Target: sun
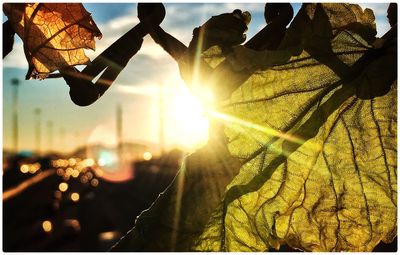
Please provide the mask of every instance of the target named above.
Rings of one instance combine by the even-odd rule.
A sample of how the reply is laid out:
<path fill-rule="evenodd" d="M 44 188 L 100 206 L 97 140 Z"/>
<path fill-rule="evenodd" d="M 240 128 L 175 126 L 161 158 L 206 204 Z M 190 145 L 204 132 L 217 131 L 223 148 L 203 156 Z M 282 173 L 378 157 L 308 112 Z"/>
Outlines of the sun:
<path fill-rule="evenodd" d="M 166 99 L 164 107 L 165 111 L 165 126 L 166 138 L 170 141 L 168 142 L 181 147 L 187 150 L 192 151 L 206 144 L 208 140 L 209 128 L 209 121 L 207 112 L 213 107 L 213 96 L 210 90 L 203 87 L 199 87 L 195 89 L 189 90 L 187 86 L 182 82 L 178 82 L 173 84 L 169 84 L 164 91 L 164 95 Z"/>

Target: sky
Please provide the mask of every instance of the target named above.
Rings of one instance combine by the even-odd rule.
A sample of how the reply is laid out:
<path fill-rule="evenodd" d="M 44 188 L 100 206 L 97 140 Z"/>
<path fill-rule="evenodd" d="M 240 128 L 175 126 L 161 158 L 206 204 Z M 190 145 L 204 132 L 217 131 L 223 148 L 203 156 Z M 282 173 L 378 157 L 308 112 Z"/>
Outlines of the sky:
<path fill-rule="evenodd" d="M 160 102 L 160 86 L 163 86 L 164 96 L 162 111 L 164 122 L 164 142 L 167 148 L 179 147 L 191 150 L 205 143 L 207 136 L 208 123 L 202 112 L 201 105 L 191 96 L 180 77 L 177 63 L 156 44 L 152 40 L 150 36 L 145 36 L 141 50 L 131 60 L 112 86 L 98 101 L 87 107 L 76 106 L 69 98 L 69 88 L 63 79 L 34 80 L 24 81 L 27 67 L 21 40 L 17 39 L 13 50 L 3 61 L 3 148 L 8 149 L 12 148 L 12 109 L 13 88 L 10 84 L 13 78 L 19 79 L 20 83 L 18 87 L 19 141 L 18 146 L 19 150 L 35 150 L 35 109 L 41 108 L 41 151 L 52 150 L 70 152 L 78 146 L 100 142 L 110 145 L 116 145 L 116 107 L 120 104 L 123 111 L 123 137 L 125 141 L 159 144 Z M 250 38 L 266 25 L 263 17 L 264 3 L 167 3 L 166 8 L 166 17 L 160 26 L 188 46 L 191 39 L 193 29 L 208 20 L 212 16 L 238 9 L 251 12 L 252 18 L 246 38 Z M 96 51 L 86 51 L 89 58 L 93 59 L 122 35 L 138 23 L 135 3 L 84 3 L 85 8 L 92 14 L 93 18 L 103 35 L 102 39 L 96 41 Z M 372 8 L 376 17 L 378 36 L 382 36 L 390 28 L 386 18 L 387 3 L 359 4 L 364 8 Z M 48 122 L 53 122 L 53 140 L 50 139 Z M 293 6 L 296 14 L 301 5 L 294 2 Z M 3 22 L 7 18 L 3 14 Z"/>

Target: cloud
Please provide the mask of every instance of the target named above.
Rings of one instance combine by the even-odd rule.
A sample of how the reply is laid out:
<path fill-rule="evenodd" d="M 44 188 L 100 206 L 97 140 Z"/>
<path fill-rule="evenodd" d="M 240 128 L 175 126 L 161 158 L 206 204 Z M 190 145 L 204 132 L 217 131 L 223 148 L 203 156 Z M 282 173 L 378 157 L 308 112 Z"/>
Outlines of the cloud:
<path fill-rule="evenodd" d="M 264 4 L 260 3 L 251 3 L 247 4 L 233 3 L 205 3 L 201 4 L 165 4 L 167 14 L 161 26 L 167 31 L 186 44 L 188 44 L 192 37 L 192 33 L 193 29 L 205 23 L 210 17 L 222 14 L 223 13 L 229 13 L 236 9 L 239 9 L 243 11 L 249 11 L 253 16 L 258 15 L 263 15 L 264 9 Z"/>
<path fill-rule="evenodd" d="M 160 87 L 154 84 L 140 85 L 132 86 L 128 86 L 119 84 L 115 84 L 116 90 L 118 92 L 125 94 L 142 95 L 144 96 L 155 97 L 159 96 Z"/>
<path fill-rule="evenodd" d="M 141 49 L 138 54 L 141 55 L 145 55 L 155 60 L 161 59 L 164 58 L 170 58 L 170 57 L 167 52 L 163 50 L 163 49 L 160 45 L 156 44 L 150 36 L 146 36 L 144 39 L 144 41 Z"/>
<path fill-rule="evenodd" d="M 377 28 L 377 36 L 380 37 L 384 35 L 390 28 L 390 25 L 387 18 L 387 11 L 389 4 L 390 3 L 365 3 L 361 4 L 362 3 L 358 4 L 364 9 L 368 8 L 372 10 L 373 10 L 375 16 Z"/>
<path fill-rule="evenodd" d="M 21 41 L 17 42 L 17 40 L 14 44 L 13 49 L 3 60 L 3 67 L 13 67 L 17 68 L 28 69 L 28 64 L 26 60 L 23 48 L 23 45 Z"/>
<path fill-rule="evenodd" d="M 101 23 L 97 24 L 99 28 L 103 35 L 102 39 L 96 41 L 96 52 L 90 51 L 86 52 L 89 58 L 93 59 L 110 46 L 114 42 L 137 24 L 140 22 L 136 16 L 136 11 L 130 9 L 126 14 L 112 19 L 105 23 Z"/>
<path fill-rule="evenodd" d="M 363 9 L 368 8 L 374 11 L 375 17 L 379 16 L 383 16 L 386 17 L 387 13 L 387 9 L 389 5 L 389 3 L 359 3 L 359 4 Z"/>
<path fill-rule="evenodd" d="M 141 54 L 133 57 L 125 68 L 118 77 L 117 82 L 126 85 L 136 85 L 158 80 L 161 81 L 173 73 L 179 74 L 179 70 L 177 65 L 175 61 L 171 58 L 166 56 L 157 60 L 155 60 L 151 57 L 147 55 Z"/>
<path fill-rule="evenodd" d="M 391 27 L 386 18 L 379 18 L 376 23 L 377 25 L 377 37 L 382 37 L 385 33 L 389 31 Z"/>

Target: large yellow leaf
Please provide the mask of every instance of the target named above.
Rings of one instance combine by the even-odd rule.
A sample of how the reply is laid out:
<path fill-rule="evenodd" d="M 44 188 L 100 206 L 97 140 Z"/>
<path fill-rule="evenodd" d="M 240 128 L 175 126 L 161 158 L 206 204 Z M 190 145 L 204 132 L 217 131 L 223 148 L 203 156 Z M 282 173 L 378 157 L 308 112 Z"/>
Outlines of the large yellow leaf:
<path fill-rule="evenodd" d="M 202 251 L 266 251 L 285 243 L 294 248 L 306 251 L 371 251 L 380 241 L 391 242 L 397 233 L 397 37 L 390 32 L 382 48 L 374 49 L 372 45 L 375 32 L 374 15 L 368 10 L 364 12 L 357 5 L 339 4 L 309 4 L 303 6 L 289 28 L 285 38 L 277 51 L 254 51 L 241 46 L 235 47 L 229 55 L 216 45 L 202 53 L 202 61 L 208 65 L 199 76 L 220 92 L 217 96 L 228 99 L 220 102 L 219 107 L 210 114 L 213 118 L 212 138 L 208 145 L 188 157 L 174 181 L 152 206 L 139 216 L 132 231 L 114 247 L 115 250 Z M 193 68 L 187 56 L 182 58 L 180 65 L 182 74 L 188 83 L 192 81 Z"/>
<path fill-rule="evenodd" d="M 250 68 L 256 71 L 240 87 L 220 110 L 217 116 L 225 122 L 229 150 L 232 156 L 241 160 L 243 164 L 239 173 L 228 187 L 223 203 L 215 212 L 193 249 L 200 250 L 229 251 L 258 251 L 273 248 L 279 249 L 280 243 L 286 243 L 295 248 L 307 251 L 371 251 L 380 241 L 391 242 L 397 233 L 397 140 L 397 83 L 392 83 L 396 78 L 396 37 L 387 42 L 385 50 L 373 50 L 364 39 L 369 37 L 354 32 L 349 24 L 358 21 L 359 8 L 352 5 L 328 5 L 322 6 L 310 5 L 301 12 L 294 23 L 293 31 L 302 36 L 308 33 L 309 38 L 303 41 L 304 51 L 298 56 L 292 57 L 288 62 L 265 69 L 266 56 L 274 56 L 271 52 L 257 53 L 241 48 L 232 62 L 240 69 Z M 360 19 L 365 23 L 359 24 L 374 27 L 373 15 L 366 13 L 371 19 Z M 300 19 L 306 25 L 303 31 L 296 27 Z M 354 31 L 367 31 L 358 27 Z"/>
<path fill-rule="evenodd" d="M 77 65 L 86 64 L 89 60 L 84 53 L 84 49 L 95 49 L 95 44 L 94 37 L 101 37 L 101 33 L 92 19 L 91 14 L 86 11 L 82 4 L 78 3 L 37 3 L 33 4 L 17 3 L 7 3 L 3 5 L 4 12 L 9 19 L 14 29 L 23 41 L 25 55 L 29 65 L 29 69 L 26 78 L 46 78 L 48 74 L 57 70 L 67 67 Z"/>

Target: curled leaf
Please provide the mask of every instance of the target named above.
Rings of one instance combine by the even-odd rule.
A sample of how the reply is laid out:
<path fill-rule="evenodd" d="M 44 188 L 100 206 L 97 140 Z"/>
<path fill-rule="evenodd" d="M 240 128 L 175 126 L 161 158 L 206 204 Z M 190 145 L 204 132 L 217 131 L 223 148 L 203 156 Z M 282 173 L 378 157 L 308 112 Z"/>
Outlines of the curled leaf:
<path fill-rule="evenodd" d="M 94 37 L 101 37 L 101 33 L 94 22 L 91 16 L 80 3 L 37 3 L 33 4 L 17 3 L 7 3 L 3 5 L 4 12 L 9 19 L 13 28 L 23 41 L 24 47 L 24 52 L 29 65 L 29 69 L 26 78 L 38 78 L 42 79 L 47 77 L 49 73 L 71 66 L 86 64 L 89 60 L 85 54 L 83 49 L 95 49 L 95 44 Z"/>

